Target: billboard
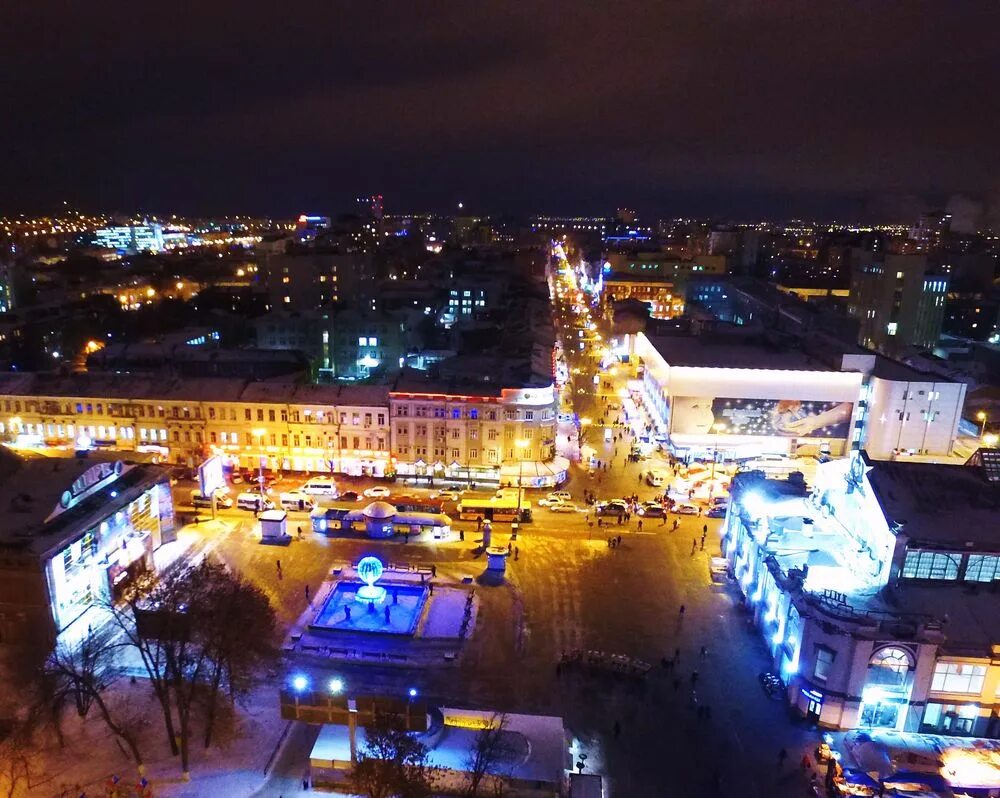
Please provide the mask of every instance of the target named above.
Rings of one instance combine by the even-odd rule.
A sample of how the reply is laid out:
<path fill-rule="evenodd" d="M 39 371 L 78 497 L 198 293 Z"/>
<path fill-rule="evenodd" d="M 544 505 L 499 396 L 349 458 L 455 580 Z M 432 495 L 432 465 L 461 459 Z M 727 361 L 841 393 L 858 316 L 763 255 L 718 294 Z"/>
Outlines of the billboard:
<path fill-rule="evenodd" d="M 849 437 L 853 405 L 849 402 L 801 400 L 747 399 L 728 397 L 673 397 L 671 404 L 671 432 L 678 434 L 711 434 L 716 423 L 724 426 L 723 434 L 742 435 L 843 439 Z"/>
<path fill-rule="evenodd" d="M 211 496 L 216 489 L 226 486 L 223 470 L 222 459 L 218 456 L 213 456 L 201 464 L 198 469 L 199 481 L 200 489 L 203 496 L 207 497 Z"/>

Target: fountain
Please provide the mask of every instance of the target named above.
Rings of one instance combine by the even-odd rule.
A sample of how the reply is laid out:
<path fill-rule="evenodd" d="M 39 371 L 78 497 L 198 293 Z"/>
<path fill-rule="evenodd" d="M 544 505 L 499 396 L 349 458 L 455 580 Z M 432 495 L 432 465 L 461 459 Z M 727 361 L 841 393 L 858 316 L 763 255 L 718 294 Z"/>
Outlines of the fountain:
<path fill-rule="evenodd" d="M 366 584 L 358 589 L 355 600 L 361 602 L 367 602 L 369 606 L 369 612 L 374 612 L 374 605 L 382 603 L 386 596 L 386 588 L 373 584 L 382 576 L 384 569 L 382 562 L 375 556 L 366 556 L 358 563 L 357 574 Z"/>

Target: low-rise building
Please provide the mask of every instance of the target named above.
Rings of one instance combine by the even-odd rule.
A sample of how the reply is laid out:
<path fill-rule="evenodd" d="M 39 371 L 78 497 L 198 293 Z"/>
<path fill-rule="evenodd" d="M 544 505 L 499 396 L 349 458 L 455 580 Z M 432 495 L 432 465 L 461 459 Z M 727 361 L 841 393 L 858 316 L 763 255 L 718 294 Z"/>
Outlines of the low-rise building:
<path fill-rule="evenodd" d="M 1000 735 L 1000 633 L 994 588 L 1000 578 L 1000 545 L 996 538 L 996 520 L 1000 511 L 1000 450 L 981 450 L 965 466 L 907 462 L 878 462 L 861 452 L 818 466 L 813 486 L 796 473 L 785 479 L 769 479 L 760 471 L 741 472 L 733 480 L 731 502 L 723 529 L 723 550 L 746 607 L 768 646 L 775 670 L 785 682 L 788 701 L 799 714 L 827 728 L 865 728 L 990 737 Z"/>
<path fill-rule="evenodd" d="M 111 459 L 39 458 L 24 460 L 0 447 L 0 503 L 4 516 L 0 531 L 0 644 L 51 640 L 74 624 L 86 624 L 82 619 L 91 608 L 116 599 L 134 578 L 155 568 L 153 551 L 175 538 L 173 508 L 168 473 L 163 467 Z"/>

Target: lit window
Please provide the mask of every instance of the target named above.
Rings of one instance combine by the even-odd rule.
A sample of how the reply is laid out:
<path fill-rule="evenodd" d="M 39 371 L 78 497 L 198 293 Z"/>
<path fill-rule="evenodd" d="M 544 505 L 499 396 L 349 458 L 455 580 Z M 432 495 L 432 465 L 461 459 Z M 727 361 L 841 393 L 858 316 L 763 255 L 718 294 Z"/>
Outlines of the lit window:
<path fill-rule="evenodd" d="M 987 668 L 985 665 L 975 665 L 967 663 L 949 662 L 937 662 L 932 680 L 931 690 L 935 691 L 944 692 L 978 694 L 982 692 Z"/>
<path fill-rule="evenodd" d="M 358 340 L 358 345 L 361 346 L 367 346 L 368 344 L 368 338 L 366 337 L 359 337 Z"/>

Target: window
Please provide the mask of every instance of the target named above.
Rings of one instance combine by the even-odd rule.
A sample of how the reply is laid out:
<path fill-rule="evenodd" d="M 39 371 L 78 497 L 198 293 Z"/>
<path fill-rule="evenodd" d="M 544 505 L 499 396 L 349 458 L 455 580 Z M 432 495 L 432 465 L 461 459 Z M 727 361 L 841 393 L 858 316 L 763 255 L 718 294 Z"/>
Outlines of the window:
<path fill-rule="evenodd" d="M 902 648 L 889 647 L 878 650 L 869 661 L 868 684 L 896 686 L 902 685 L 908 672 L 913 664 L 910 654 Z"/>
<path fill-rule="evenodd" d="M 370 337 L 369 340 L 369 346 L 370 346 L 374 347 L 378 345 L 378 338 L 376 337 Z"/>
<path fill-rule="evenodd" d="M 471 439 L 477 439 L 478 437 L 478 431 L 476 428 L 472 428 L 468 430 L 468 437 Z"/>
<path fill-rule="evenodd" d="M 469 418 L 473 420 L 477 420 L 478 418 L 478 409 L 474 408 L 469 410 Z"/>
<path fill-rule="evenodd" d="M 454 429 L 453 428 L 451 437 L 456 440 L 460 438 L 460 430 L 458 429 Z"/>
<path fill-rule="evenodd" d="M 469 458 L 474 460 L 478 458 L 479 454 L 478 449 L 470 449 L 469 452 Z"/>
<path fill-rule="evenodd" d="M 367 346 L 368 344 L 368 338 L 366 337 L 359 337 L 358 340 L 358 346 Z"/>
<path fill-rule="evenodd" d="M 534 416 L 533 411 L 524 411 L 524 419 L 528 421 L 532 421 Z"/>
<path fill-rule="evenodd" d="M 397 406 L 397 416 L 405 417 L 409 415 L 408 410 L 408 406 L 404 405 Z"/>
<path fill-rule="evenodd" d="M 921 724 L 920 731 L 924 733 L 936 733 L 954 735 L 973 735 L 975 721 L 979 714 L 979 706 L 975 704 L 956 705 L 928 702 Z"/>
<path fill-rule="evenodd" d="M 270 422 L 274 422 L 275 420 L 275 412 L 273 409 L 269 409 L 268 412 L 268 421 Z"/>
<path fill-rule="evenodd" d="M 488 452 L 488 459 L 490 463 L 497 463 L 497 450 L 491 448 Z"/>
<path fill-rule="evenodd" d="M 397 428 L 397 436 L 405 436 L 409 433 L 406 427 L 400 424 Z"/>
<path fill-rule="evenodd" d="M 451 417 L 453 420 L 457 420 L 461 418 L 461 412 L 460 408 L 453 408 L 451 412 Z"/>
<path fill-rule="evenodd" d="M 814 678 L 823 681 L 827 680 L 834 661 L 836 656 L 836 652 L 825 646 L 818 644 L 815 647 L 815 655 Z"/>
<path fill-rule="evenodd" d="M 247 421 L 251 421 L 252 419 L 252 411 L 250 408 L 246 408 L 245 411 L 245 420 Z"/>
<path fill-rule="evenodd" d="M 261 423 L 264 419 L 263 413 L 263 409 L 257 409 L 256 413 L 257 421 Z"/>
<path fill-rule="evenodd" d="M 991 582 L 1000 579 L 1000 555 L 984 555 L 970 554 L 968 560 L 965 575 L 965 580 L 975 582 Z"/>
<path fill-rule="evenodd" d="M 973 665 L 968 663 L 948 662 L 937 662 L 934 671 L 931 687 L 931 691 L 976 694 L 981 693 L 987 669 L 986 665 Z"/>
<path fill-rule="evenodd" d="M 385 426 L 385 414 L 383 413 L 378 413 L 377 416 L 377 424 L 381 426 Z"/>
<path fill-rule="evenodd" d="M 908 549 L 903 567 L 903 578 L 949 581 L 957 580 L 961 555 L 957 554 L 915 549 Z"/>
<path fill-rule="evenodd" d="M 453 459 L 457 460 L 458 459 L 460 455 L 460 450 L 458 449 L 454 449 L 454 447 L 451 451 L 451 455 Z"/>

